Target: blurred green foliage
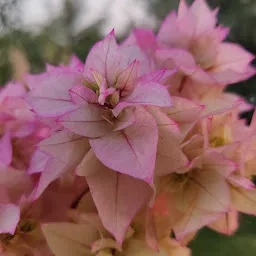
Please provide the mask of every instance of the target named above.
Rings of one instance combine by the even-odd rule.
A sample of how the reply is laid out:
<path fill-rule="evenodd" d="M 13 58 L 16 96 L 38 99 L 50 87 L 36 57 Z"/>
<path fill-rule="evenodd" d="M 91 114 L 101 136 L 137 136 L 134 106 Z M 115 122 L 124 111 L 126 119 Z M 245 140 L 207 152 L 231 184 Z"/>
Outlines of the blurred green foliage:
<path fill-rule="evenodd" d="M 10 12 L 18 14 L 15 10 L 22 0 L 0 0 L 0 32 L 0 84 L 2 85 L 12 77 L 12 73 L 11 66 L 8 60 L 10 47 L 15 47 L 21 50 L 26 56 L 31 66 L 31 73 L 37 73 L 43 71 L 46 63 L 57 64 L 67 62 L 70 55 L 74 53 L 84 61 L 92 45 L 101 38 L 100 32 L 100 28 L 104 20 L 103 18 L 98 22 L 87 28 L 75 35 L 73 33 L 73 26 L 79 10 L 79 5 L 75 4 L 78 1 L 66 0 L 63 12 L 58 18 L 41 30 L 39 34 L 33 34 L 17 28 L 17 24 L 20 18 L 16 15 L 9 15 Z M 192 243 L 193 255 L 198 256 L 224 256 L 228 255 L 237 256 L 256 256 L 256 218 L 248 216 L 241 216 L 241 226 L 238 232 L 233 237 L 228 237 L 216 233 L 208 229 L 203 229 Z M 208 2 L 213 8 L 220 7 L 219 16 L 219 23 L 231 27 L 230 34 L 228 40 L 241 44 L 252 53 L 256 54 L 256 0 L 208 0 Z M 159 24 L 169 11 L 177 8 L 178 0 L 149 0 L 150 6 L 149 11 L 158 18 Z M 228 90 L 238 93 L 246 98 L 247 100 L 256 105 L 256 77 L 239 84 L 231 85 Z M 60 31 L 64 40 L 59 40 L 56 36 L 56 31 Z M 250 119 L 252 113 L 241 116 Z M 186 2 L 192 2 L 192 0 Z"/>

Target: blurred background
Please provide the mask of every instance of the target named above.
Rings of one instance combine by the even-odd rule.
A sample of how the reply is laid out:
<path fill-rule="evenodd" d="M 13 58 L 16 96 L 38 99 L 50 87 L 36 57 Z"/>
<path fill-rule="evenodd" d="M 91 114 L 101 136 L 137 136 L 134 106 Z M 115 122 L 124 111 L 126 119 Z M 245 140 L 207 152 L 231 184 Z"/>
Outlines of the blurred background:
<path fill-rule="evenodd" d="M 119 41 L 126 36 L 134 26 L 141 27 L 149 27 L 157 30 L 161 21 L 170 11 L 178 6 L 178 0 L 0 0 L 0 84 L 4 85 L 9 79 L 21 79 L 24 72 L 38 73 L 44 70 L 46 63 L 54 64 L 67 63 L 71 54 L 75 53 L 83 62 L 91 46 L 114 28 Z M 198 235 L 196 240 L 191 243 L 191 247 L 195 256 L 225 256 L 229 254 L 233 256 L 239 255 L 256 256 L 256 218 L 241 215 L 241 227 L 233 237 L 226 237 L 207 229 L 202 230 Z M 227 40 L 239 43 L 251 52 L 256 55 L 256 0 L 208 0 L 209 5 L 214 8 L 220 6 L 219 23 L 231 27 L 231 32 Z M 230 86 L 228 90 L 235 92 L 245 97 L 247 101 L 256 105 L 256 77 L 242 83 Z M 250 120 L 252 113 L 247 113 L 241 116 Z M 191 4 L 191 0 L 186 0 Z"/>

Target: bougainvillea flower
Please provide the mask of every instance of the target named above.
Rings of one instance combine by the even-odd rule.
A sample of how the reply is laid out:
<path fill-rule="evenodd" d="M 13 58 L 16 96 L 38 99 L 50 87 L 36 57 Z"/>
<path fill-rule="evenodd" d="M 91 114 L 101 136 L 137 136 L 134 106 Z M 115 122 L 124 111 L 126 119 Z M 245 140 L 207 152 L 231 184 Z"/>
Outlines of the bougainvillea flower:
<path fill-rule="evenodd" d="M 127 60 L 123 60 L 119 49 L 112 31 L 105 39 L 94 46 L 87 59 L 84 72 L 86 79 L 85 86 L 79 86 L 73 87 L 70 91 L 71 98 L 77 107 L 75 110 L 69 112 L 58 119 L 59 124 L 75 133 L 89 138 L 90 144 L 96 155 L 105 166 L 125 174 L 152 182 L 156 150 L 157 138 L 157 127 L 154 118 L 147 111 L 140 107 L 135 107 L 140 105 L 167 106 L 171 105 L 170 97 L 166 88 L 157 82 L 164 76 L 164 71 L 160 71 L 153 76 L 150 73 L 140 77 L 138 72 L 139 64 L 136 60 L 127 66 L 129 67 L 121 66 L 126 64 Z M 120 154 L 117 158 L 117 152 Z"/>
<path fill-rule="evenodd" d="M 156 59 L 161 66 L 165 66 L 171 68 L 178 67 L 184 75 L 189 77 L 198 81 L 203 81 L 208 84 L 216 84 L 225 85 L 237 82 L 246 79 L 255 74 L 255 70 L 250 64 L 254 56 L 238 45 L 237 44 L 222 42 L 226 37 L 229 30 L 220 26 L 216 27 L 217 19 L 217 10 L 211 11 L 204 0 L 196 0 L 189 8 L 184 1 L 180 1 L 178 14 L 171 12 L 162 23 L 157 36 L 158 41 L 166 49 L 158 50 Z"/>
<path fill-rule="evenodd" d="M 230 193 L 227 178 L 238 167 L 234 163 L 220 154 L 213 152 L 206 153 L 193 159 L 186 173 L 182 174 L 171 174 L 161 177 L 157 186 L 159 190 L 166 194 L 170 218 L 172 218 L 173 228 L 176 238 L 179 239 L 192 232 L 196 231 L 203 226 L 208 224 L 214 221 L 224 213 L 229 211 L 230 205 Z"/>

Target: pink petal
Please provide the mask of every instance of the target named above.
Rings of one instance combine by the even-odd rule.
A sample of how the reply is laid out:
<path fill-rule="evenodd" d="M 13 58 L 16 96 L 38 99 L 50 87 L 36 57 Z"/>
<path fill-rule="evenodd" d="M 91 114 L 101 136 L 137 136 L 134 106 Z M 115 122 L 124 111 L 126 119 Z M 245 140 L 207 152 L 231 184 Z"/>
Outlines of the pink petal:
<path fill-rule="evenodd" d="M 123 56 L 120 63 L 120 67 L 123 69 L 127 67 L 127 65 L 129 65 L 135 60 L 139 62 L 140 64 L 139 75 L 143 75 L 148 72 L 153 70 L 154 68 L 154 62 L 152 58 L 151 60 L 150 56 L 147 56 L 146 52 L 140 46 L 134 33 L 133 31 L 130 36 L 121 43 L 120 48 L 120 52 Z"/>
<path fill-rule="evenodd" d="M 234 209 L 232 208 L 231 212 L 226 213 L 221 216 L 218 220 L 214 222 L 207 226 L 214 230 L 220 233 L 227 235 L 233 235 L 238 228 L 239 224 L 238 221 L 238 212 Z"/>
<path fill-rule="evenodd" d="M 7 133 L 3 135 L 3 136 L 0 140 L 0 168 L 3 169 L 7 168 L 11 163 L 12 161 L 12 149 L 11 138 L 9 133 Z"/>
<path fill-rule="evenodd" d="M 146 82 L 140 81 L 136 86 L 132 92 L 131 94 L 126 97 L 124 97 L 120 103 L 113 109 L 113 113 L 116 117 L 125 107 L 129 106 L 144 105 L 149 105 L 163 107 L 167 107 L 172 105 L 171 100 L 171 98 L 168 91 L 166 87 L 162 85 L 155 82 Z"/>
<path fill-rule="evenodd" d="M 155 51 L 157 47 L 157 43 L 156 38 L 152 30 L 148 29 L 134 29 L 132 32 L 135 39 L 135 43 L 149 56 L 153 57 Z"/>
<path fill-rule="evenodd" d="M 186 2 L 186 0 L 180 0 L 178 8 L 178 16 L 182 16 L 186 14 L 188 10 L 188 6 Z"/>
<path fill-rule="evenodd" d="M 142 108 L 137 108 L 134 114 L 136 122 L 123 130 L 110 133 L 102 137 L 94 139 L 90 139 L 90 144 L 96 155 L 103 164 L 112 169 L 127 175 L 150 182 L 152 182 L 153 173 L 154 169 L 156 152 L 158 135 L 157 126 L 153 117 Z"/>
<path fill-rule="evenodd" d="M 50 156 L 38 150 L 33 154 L 33 155 L 31 159 L 29 169 L 27 171 L 28 174 L 39 173 L 41 173 L 44 169 L 48 161 L 49 157 Z"/>
<path fill-rule="evenodd" d="M 187 235 L 194 232 L 199 230 L 203 227 L 209 224 L 217 219 L 222 215 L 218 213 L 212 214 L 208 214 L 208 215 L 196 210 L 194 210 L 194 211 L 188 214 L 176 225 L 175 225 L 173 229 L 175 234 L 175 238 L 179 241 L 181 240 Z"/>
<path fill-rule="evenodd" d="M 20 219 L 20 208 L 17 206 L 13 204 L 0 204 L 0 234 L 3 233 L 9 233 L 13 235 L 15 233 L 16 227 Z"/>
<path fill-rule="evenodd" d="M 135 124 L 136 121 L 132 110 L 128 108 L 127 108 L 119 115 L 115 121 L 115 127 L 114 131 L 122 130 L 126 128 L 131 125 Z"/>
<path fill-rule="evenodd" d="M 84 155 L 89 149 L 89 144 L 87 139 L 78 135 L 66 130 L 61 130 L 63 131 L 58 131 L 54 133 L 50 136 L 44 140 L 40 142 L 39 147 L 40 151 L 54 157 L 55 158 L 62 162 L 70 165 L 71 166 L 78 164 L 80 162 Z"/>
<path fill-rule="evenodd" d="M 197 67 L 193 57 L 188 51 L 181 49 L 175 48 L 171 48 L 173 49 L 161 49 L 156 51 L 156 57 L 157 61 L 162 67 L 169 68 L 177 68 L 181 70 L 187 75 L 191 75 L 196 71 Z"/>
<path fill-rule="evenodd" d="M 198 166 L 202 166 L 203 164 L 203 170 L 208 172 L 208 171 L 220 173 L 219 174 L 226 178 L 230 176 L 232 172 L 234 172 L 238 167 L 238 165 L 233 161 L 227 158 L 223 155 L 219 153 L 212 151 L 213 152 L 209 151 L 211 152 L 206 152 L 205 154 L 201 156 L 197 159 L 195 159 L 195 167 Z"/>
<path fill-rule="evenodd" d="M 190 12 L 195 16 L 197 21 L 196 30 L 196 34 L 199 35 L 205 31 L 210 30 L 208 29 L 214 28 L 217 22 L 216 13 L 218 12 L 214 11 L 211 11 L 206 1 L 204 0 L 195 0 L 191 6 L 189 12 Z"/>
<path fill-rule="evenodd" d="M 33 191 L 31 197 L 32 195 L 33 200 L 35 200 L 39 198 L 47 187 L 49 186 L 49 184 L 55 180 L 66 170 L 67 164 L 64 163 L 57 160 L 52 159 L 54 158 L 49 158 L 49 159 L 42 173 L 36 186 Z"/>
<path fill-rule="evenodd" d="M 89 245 L 100 238 L 98 231 L 95 227 L 86 223 L 84 224 L 76 224 L 67 222 L 59 223 L 54 223 L 42 224 L 42 231 L 49 247 L 53 253 L 57 256 L 68 256 L 72 255 L 81 256 L 86 256 L 91 254 L 91 249 Z"/>
<path fill-rule="evenodd" d="M 115 85 L 115 88 L 121 90 L 122 92 L 122 96 L 124 96 L 130 93 L 133 89 L 135 85 L 136 80 L 138 76 L 139 68 L 139 62 L 135 60 L 118 76 L 117 81 Z"/>
<path fill-rule="evenodd" d="M 212 71 L 208 73 L 215 79 L 217 83 L 221 85 L 225 85 L 239 82 L 247 79 L 253 76 L 256 72 L 254 68 L 250 66 L 248 66 L 248 69 L 243 72 L 238 72 L 228 69 L 222 71 L 218 71 L 212 70 Z"/>
<path fill-rule="evenodd" d="M 228 181 L 234 186 L 237 187 L 241 187 L 245 189 L 251 190 L 255 188 L 255 184 L 254 186 L 253 182 L 246 178 L 233 174 L 228 177 Z"/>
<path fill-rule="evenodd" d="M 70 97 L 72 101 L 76 104 L 81 105 L 85 103 L 85 102 L 92 103 L 97 103 L 97 95 L 90 89 L 84 86 L 75 86 L 70 89 Z"/>
<path fill-rule="evenodd" d="M 77 56 L 73 54 L 70 59 L 68 66 L 68 67 L 73 68 L 79 72 L 83 72 L 84 66 L 84 65 Z"/>
<path fill-rule="evenodd" d="M 42 78 L 35 79 L 34 83 L 38 85 L 31 90 L 26 98 L 27 102 L 31 105 L 34 111 L 39 115 L 43 117 L 55 117 L 63 114 L 77 107 L 71 102 L 69 93 L 69 89 L 78 84 L 82 84 L 82 76 L 78 73 L 63 69 L 63 70 L 54 71 L 44 74 Z"/>
<path fill-rule="evenodd" d="M 230 43 L 225 42 L 220 45 L 220 49 L 219 49 L 217 58 L 215 64 L 214 71 L 216 72 L 218 71 L 231 70 L 242 73 L 246 71 L 249 64 L 254 58 L 254 56 L 239 45 L 238 44 Z"/>
<path fill-rule="evenodd" d="M 79 176 L 83 176 L 87 177 L 96 173 L 102 169 L 103 167 L 102 163 L 99 161 L 94 152 L 93 149 L 90 149 L 76 169 L 76 174 Z"/>
<path fill-rule="evenodd" d="M 108 112 L 102 108 L 96 105 L 90 104 L 84 104 L 75 110 L 70 112 L 58 119 L 58 123 L 67 129 L 79 135 L 88 137 L 92 138 L 101 136 L 113 130 L 114 126 L 106 120 L 108 117 Z M 106 118 L 103 117 L 106 116 Z"/>
<path fill-rule="evenodd" d="M 195 188 L 198 187 L 198 196 L 196 205 L 197 209 L 204 210 L 212 212 L 217 212 L 221 213 L 228 211 L 230 206 L 230 199 L 229 186 L 224 177 L 217 172 L 206 171 L 202 170 L 204 171 L 199 171 L 195 177 L 193 177 L 192 181 L 194 184 Z"/>
<path fill-rule="evenodd" d="M 226 111 L 236 107 L 243 103 L 243 100 L 239 98 L 235 95 L 234 94 L 225 92 L 225 93 L 220 92 L 219 89 L 213 88 L 201 98 L 201 103 L 205 105 L 205 107 L 201 113 L 202 118 L 203 117 L 210 116 L 222 113 Z"/>
<path fill-rule="evenodd" d="M 187 99 L 174 96 L 172 97 L 173 105 L 171 108 L 166 108 L 164 111 L 168 116 L 170 119 L 174 120 L 179 123 L 186 122 L 192 122 L 196 120 L 200 117 L 201 113 L 205 106 L 197 104 L 192 101 Z"/>
<path fill-rule="evenodd" d="M 194 33 L 196 22 L 195 16 L 190 12 L 187 12 L 186 15 L 182 15 L 182 17 L 177 17 L 175 12 L 171 12 L 165 19 L 162 23 L 157 36 L 158 40 L 165 45 L 172 47 L 186 48 L 188 47 Z"/>
<path fill-rule="evenodd" d="M 87 177 L 88 184 L 103 224 L 106 228 L 116 239 L 119 243 L 123 243 L 124 235 L 130 223 L 137 212 L 150 198 L 152 191 L 150 187 L 145 182 L 117 172 L 108 169 L 103 167 L 97 174 Z"/>
<path fill-rule="evenodd" d="M 164 69 L 162 70 L 153 71 L 148 73 L 147 73 L 139 78 L 139 81 L 148 82 L 156 82 L 165 85 L 168 83 L 168 79 L 178 71 L 175 69 L 170 69 L 168 70 Z"/>
<path fill-rule="evenodd" d="M 162 176 L 176 171 L 182 167 L 187 166 L 189 163 L 187 158 L 181 150 L 180 145 L 180 136 L 179 129 L 176 123 L 167 117 L 166 115 L 156 108 L 151 108 L 150 112 L 155 118 L 157 122 L 158 126 L 158 144 L 156 161 L 155 168 L 156 175 Z"/>
<path fill-rule="evenodd" d="M 232 203 L 236 210 L 240 211 L 241 212 L 253 215 L 256 215 L 256 189 L 250 190 L 245 189 L 241 187 L 242 188 L 236 188 L 234 187 L 231 191 L 231 195 Z"/>
<path fill-rule="evenodd" d="M 84 71 L 85 78 L 86 77 L 87 77 L 91 80 L 93 80 L 91 69 L 95 70 L 103 75 L 106 79 L 109 84 L 113 84 L 114 83 L 119 70 L 120 55 L 118 46 L 115 39 L 114 30 L 112 30 L 103 40 L 95 44 L 93 48 L 90 51 L 86 60 Z"/>
<path fill-rule="evenodd" d="M 2 103 L 3 100 L 7 97 L 21 97 L 25 95 L 26 94 L 26 90 L 24 86 L 20 83 L 16 82 L 10 82 L 4 86 L 0 91 L 0 102 Z"/>

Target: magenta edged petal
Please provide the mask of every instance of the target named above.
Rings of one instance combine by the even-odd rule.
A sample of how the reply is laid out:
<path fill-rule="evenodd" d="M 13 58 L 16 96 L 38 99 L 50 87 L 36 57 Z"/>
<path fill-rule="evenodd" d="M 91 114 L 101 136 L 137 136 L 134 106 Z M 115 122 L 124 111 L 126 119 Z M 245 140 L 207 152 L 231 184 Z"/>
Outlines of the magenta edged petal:
<path fill-rule="evenodd" d="M 82 84 L 83 78 L 81 74 L 63 68 L 63 69 L 46 73 L 37 79 L 33 79 L 33 83 L 32 89 L 26 97 L 27 102 L 30 104 L 36 114 L 45 117 L 55 117 L 63 114 L 75 108 L 75 106 L 72 102 L 70 98 L 69 89 L 78 84 Z"/>
<path fill-rule="evenodd" d="M 43 153 L 47 154 L 64 163 L 69 164 L 69 166 L 72 166 L 79 163 L 79 162 L 83 157 L 85 153 L 89 150 L 89 144 L 86 138 L 82 137 L 71 132 L 67 130 L 62 130 L 54 133 L 50 136 L 44 140 L 39 144 L 39 148 Z"/>
<path fill-rule="evenodd" d="M 87 103 L 97 103 L 97 95 L 90 89 L 84 86 L 78 86 L 80 85 L 76 86 L 75 86 L 70 89 L 70 95 L 71 99 L 75 104 L 79 105 Z"/>
<path fill-rule="evenodd" d="M 163 107 L 168 107 L 172 105 L 172 104 L 171 98 L 168 91 L 166 87 L 162 85 L 155 82 L 146 82 L 140 81 L 136 86 L 132 92 L 131 94 L 126 97 L 124 97 L 120 103 L 114 108 L 113 113 L 116 117 L 125 107 L 129 106 L 144 105 L 149 105 Z"/>
<path fill-rule="evenodd" d="M 88 104 L 84 104 L 75 110 L 70 112 L 58 119 L 58 123 L 67 129 L 79 135 L 91 138 L 102 136 L 107 133 L 113 130 L 115 126 L 105 120 L 104 116 L 108 115 L 104 109 L 96 105 Z"/>
<path fill-rule="evenodd" d="M 108 169 L 102 165 L 102 169 L 94 175 L 91 175 L 87 177 L 88 184 L 103 224 L 106 228 L 116 239 L 120 244 L 123 242 L 125 233 L 135 215 L 138 211 L 149 199 L 152 194 L 152 190 L 148 184 L 142 181 L 120 173 Z"/>
<path fill-rule="evenodd" d="M 155 164 L 156 152 L 158 136 L 158 129 L 154 118 L 142 108 L 137 108 L 134 114 L 136 122 L 123 130 L 110 133 L 102 137 L 89 140 L 90 144 L 94 151 L 97 157 L 103 164 L 112 169 L 127 175 L 150 182 L 152 182 Z"/>
<path fill-rule="evenodd" d="M 114 83 L 116 78 L 117 72 L 119 70 L 120 56 L 118 45 L 115 38 L 114 31 L 113 29 L 103 40 L 95 44 L 89 53 L 88 57 L 87 57 L 85 65 L 84 72 L 85 77 L 86 77 L 93 81 L 93 79 L 91 69 L 95 70 L 100 73 L 106 78 L 107 82 L 111 84 Z"/>

